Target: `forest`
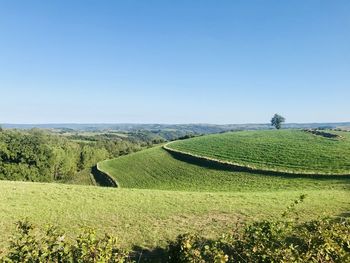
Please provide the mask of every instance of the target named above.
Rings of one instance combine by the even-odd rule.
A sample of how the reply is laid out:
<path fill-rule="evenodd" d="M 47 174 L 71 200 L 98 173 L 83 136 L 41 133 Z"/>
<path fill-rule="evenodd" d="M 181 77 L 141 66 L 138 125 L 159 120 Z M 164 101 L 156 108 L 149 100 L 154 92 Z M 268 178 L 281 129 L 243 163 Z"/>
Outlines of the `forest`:
<path fill-rule="evenodd" d="M 39 129 L 24 130 L 0 129 L 0 179 L 7 180 L 19 180 L 43 182 L 62 181 L 66 182 L 74 179 L 77 173 L 90 168 L 102 160 L 113 158 L 140 150 L 144 148 L 163 141 L 162 139 L 156 139 L 148 137 L 141 133 L 138 135 L 127 137 L 93 135 L 88 137 L 83 135 L 65 136 L 45 130 Z"/>

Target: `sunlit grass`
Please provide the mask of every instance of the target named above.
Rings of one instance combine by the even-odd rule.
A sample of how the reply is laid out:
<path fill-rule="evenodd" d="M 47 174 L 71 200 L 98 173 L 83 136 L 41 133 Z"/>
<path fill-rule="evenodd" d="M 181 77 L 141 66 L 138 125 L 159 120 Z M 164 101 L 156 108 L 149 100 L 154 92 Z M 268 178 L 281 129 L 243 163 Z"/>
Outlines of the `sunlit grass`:
<path fill-rule="evenodd" d="M 211 192 L 224 191 L 238 192 L 249 191 L 274 191 L 297 190 L 336 189 L 349 189 L 350 179 L 335 177 L 330 178 L 314 177 L 279 176 L 255 174 L 251 173 L 231 171 L 205 167 L 175 159 L 172 155 L 160 147 L 155 147 L 115 159 L 101 162 L 99 166 L 102 170 L 108 173 L 116 179 L 122 188 L 162 189 L 166 190 L 207 191 Z"/>
<path fill-rule="evenodd" d="M 349 209 L 350 196 L 348 191 L 339 189 L 321 190 L 294 190 L 270 192 L 240 192 L 228 193 L 193 192 L 129 189 L 104 188 L 88 186 L 0 181 L 0 242 L 2 248 L 8 241 L 9 237 L 14 231 L 14 224 L 17 220 L 27 217 L 35 224 L 42 227 L 47 224 L 55 224 L 68 231 L 73 235 L 77 234 L 82 226 L 90 226 L 98 229 L 99 233 L 107 232 L 118 236 L 123 246 L 130 247 L 134 245 L 145 247 L 165 246 L 166 240 L 175 238 L 178 234 L 190 231 L 209 237 L 215 237 L 229 230 L 238 219 L 250 221 L 265 218 L 278 218 L 290 202 L 302 193 L 308 194 L 308 198 L 300 207 L 300 218 L 308 219 L 324 215 L 340 215 Z"/>
<path fill-rule="evenodd" d="M 294 173 L 327 174 L 350 174 L 350 134 L 346 132 L 337 132 L 341 137 L 337 139 L 332 139 L 314 135 L 310 133 L 299 130 L 270 130 L 268 131 L 246 131 L 212 135 L 194 138 L 182 141 L 178 141 L 168 144 L 169 148 L 192 154 L 215 159 L 253 168 L 270 171 L 278 171 Z"/>

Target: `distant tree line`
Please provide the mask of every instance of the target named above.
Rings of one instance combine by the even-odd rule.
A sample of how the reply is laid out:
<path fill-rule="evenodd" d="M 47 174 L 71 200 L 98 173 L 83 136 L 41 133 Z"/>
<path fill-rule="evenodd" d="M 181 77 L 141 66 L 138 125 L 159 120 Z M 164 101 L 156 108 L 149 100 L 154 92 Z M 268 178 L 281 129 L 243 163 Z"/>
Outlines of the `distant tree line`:
<path fill-rule="evenodd" d="M 33 129 L 28 131 L 8 130 L 0 130 L 0 179 L 13 180 L 44 181 L 45 182 L 67 180 L 75 176 L 76 173 L 86 168 L 90 168 L 100 161 L 106 159 L 116 157 L 137 151 L 156 142 L 154 141 L 145 141 L 135 138 L 131 140 L 118 138 L 111 139 L 105 138 L 96 138 L 92 141 L 80 140 L 74 140 L 68 137 L 54 134 L 37 129 Z"/>

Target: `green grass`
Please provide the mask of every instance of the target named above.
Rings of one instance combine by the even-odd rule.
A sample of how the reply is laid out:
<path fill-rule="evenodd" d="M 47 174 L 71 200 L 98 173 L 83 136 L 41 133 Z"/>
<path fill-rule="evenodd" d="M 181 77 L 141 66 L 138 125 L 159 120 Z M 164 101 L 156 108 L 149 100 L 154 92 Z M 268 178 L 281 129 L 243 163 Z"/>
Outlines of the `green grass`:
<path fill-rule="evenodd" d="M 297 208 L 302 221 L 322 216 L 345 216 L 349 215 L 350 199 L 350 176 L 325 176 L 265 175 L 221 169 L 200 165 L 200 163 L 180 160 L 159 146 L 125 156 L 99 163 L 99 167 L 118 181 L 120 188 L 106 188 L 90 186 L 0 181 L 0 249 L 8 242 L 10 236 L 14 231 L 16 221 L 26 217 L 35 224 L 41 226 L 52 223 L 69 232 L 72 236 L 78 234 L 83 226 L 95 227 L 100 233 L 107 233 L 118 236 L 122 246 L 129 248 L 136 246 L 148 248 L 164 247 L 169 239 L 174 239 L 177 235 L 187 232 L 195 232 L 207 238 L 215 238 L 230 230 L 237 220 L 250 221 L 265 219 L 278 219 L 287 206 L 301 194 L 306 194 L 308 199 Z M 349 156 L 342 156 L 347 148 L 349 137 L 344 136 L 341 142 L 330 140 L 325 142 L 316 136 L 306 139 L 309 135 L 296 131 L 262 132 L 238 132 L 197 138 L 174 143 L 170 146 L 197 145 L 198 151 L 213 153 L 225 157 L 232 153 L 233 142 L 252 141 L 253 151 L 248 157 L 259 155 L 259 151 L 254 152 L 259 145 L 267 145 L 266 138 L 270 138 L 269 143 L 281 140 L 280 136 L 287 138 L 282 142 L 292 145 L 292 137 L 297 141 L 288 151 L 293 153 L 293 149 L 307 148 L 310 152 L 316 149 L 327 149 L 327 143 L 339 145 L 330 151 L 330 156 L 337 155 L 340 163 Z M 89 184 L 89 172 L 84 170 L 76 180 Z M 280 152 L 282 161 L 287 147 L 283 144 L 278 152 L 277 144 L 273 147 L 275 155 Z M 303 144 L 313 142 L 314 147 L 308 147 Z M 257 142 L 250 138 L 254 134 Z M 297 155 L 290 154 L 292 159 Z M 326 153 L 319 151 L 322 156 Z M 313 148 L 319 144 L 320 148 Z"/>
<path fill-rule="evenodd" d="M 95 179 L 91 173 L 91 168 L 87 168 L 85 169 L 80 171 L 75 174 L 70 178 L 60 181 L 61 182 L 67 184 L 87 185 L 96 185 Z"/>
<path fill-rule="evenodd" d="M 350 134 L 346 132 L 335 132 L 343 137 L 340 139 L 329 139 L 321 136 L 317 136 L 300 130 L 270 130 L 268 131 L 249 131 L 235 132 L 198 137 L 186 140 L 173 142 L 167 145 L 169 148 L 191 154 L 214 159 L 260 170 L 275 171 L 294 173 L 321 174 L 345 174 L 350 175 Z"/>
<path fill-rule="evenodd" d="M 176 159 L 169 153 L 159 146 L 111 160 L 104 161 L 99 163 L 99 168 L 103 171 L 114 177 L 122 188 L 160 189 L 165 190 L 204 191 L 216 192 L 221 191 L 241 192 L 250 191 L 279 191 L 292 190 L 345 189 L 349 189 L 350 182 L 349 178 L 344 178 L 334 177 L 330 178 L 314 177 L 272 176 L 241 172 L 230 171 L 204 167 Z"/>
<path fill-rule="evenodd" d="M 247 221 L 278 218 L 292 200 L 297 198 L 302 192 L 308 195 L 306 201 L 298 207 L 299 215 L 303 220 L 314 218 L 321 215 L 340 215 L 349 209 L 350 201 L 349 191 L 338 189 L 274 191 L 238 192 L 219 192 L 215 193 L 130 189 L 102 188 L 91 186 L 0 181 L 0 245 L 2 249 L 15 229 L 14 224 L 17 220 L 27 217 L 33 223 L 42 227 L 47 224 L 54 224 L 74 235 L 80 232 L 82 226 L 95 227 L 101 234 L 106 232 L 118 236 L 121 244 L 125 247 L 139 246 L 151 248 L 165 245 L 168 239 L 174 239 L 178 234 L 186 232 L 196 232 L 207 237 L 216 237 L 229 230 L 238 219 Z"/>

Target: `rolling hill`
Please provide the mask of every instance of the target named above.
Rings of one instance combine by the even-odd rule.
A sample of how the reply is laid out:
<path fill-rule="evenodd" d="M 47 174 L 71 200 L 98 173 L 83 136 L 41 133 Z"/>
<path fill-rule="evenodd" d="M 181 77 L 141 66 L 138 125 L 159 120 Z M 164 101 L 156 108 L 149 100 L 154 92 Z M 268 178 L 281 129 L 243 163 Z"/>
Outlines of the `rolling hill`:
<path fill-rule="evenodd" d="M 121 188 L 162 189 L 160 190 L 187 191 L 206 191 L 210 192 L 231 191 L 274 191 L 279 190 L 283 191 L 287 190 L 320 189 L 327 189 L 332 186 L 344 190 L 348 185 L 348 181 L 343 178 L 333 177 L 326 178 L 320 177 L 290 176 L 276 175 L 264 175 L 245 172 L 239 172 L 228 169 L 224 169 L 202 165 L 198 165 L 198 163 L 185 161 L 178 159 L 158 145 L 152 148 L 110 160 L 103 161 L 99 163 L 99 169 L 115 178 Z"/>
<path fill-rule="evenodd" d="M 211 160 L 215 160 L 235 166 L 240 167 L 244 167 L 258 171 L 268 171 L 285 173 L 302 174 L 337 175 L 350 175 L 350 133 L 346 132 L 320 132 L 314 135 L 314 131 L 294 130 L 270 130 L 268 131 L 245 131 L 211 135 L 193 138 L 186 140 L 178 141 L 167 144 L 167 149 Z M 332 139 L 324 136 L 334 136 Z"/>
<path fill-rule="evenodd" d="M 80 232 L 82 226 L 97 228 L 100 234 L 107 233 L 118 236 L 121 246 L 133 249 L 148 248 L 153 249 L 167 245 L 167 240 L 173 240 L 177 235 L 188 232 L 193 232 L 209 238 L 216 238 L 224 233 L 228 233 L 234 224 L 240 221 L 249 222 L 262 219 L 278 219 L 292 200 L 305 193 L 307 197 L 306 201 L 298 206 L 298 217 L 302 220 L 313 219 L 324 215 L 331 216 L 348 216 L 350 193 L 350 176 L 337 176 L 273 175 L 269 175 L 250 172 L 243 172 L 211 163 L 202 162 L 195 158 L 185 158 L 166 150 L 161 145 L 114 159 L 100 162 L 97 168 L 113 177 L 118 183 L 119 188 L 111 188 L 58 184 L 0 181 L 0 242 L 5 245 L 14 231 L 16 221 L 26 217 L 35 224 L 41 226 L 53 223 L 66 230 L 73 236 Z M 252 147 L 246 163 L 254 157 L 275 156 L 274 160 L 278 160 L 278 156 L 286 156 L 287 152 L 294 152 L 302 147 L 314 154 L 318 149 L 322 157 L 326 153 L 321 150 L 337 145 L 335 149 L 330 151 L 333 167 L 339 164 L 340 169 L 344 169 L 344 163 L 349 156 L 341 156 L 347 153 L 349 137 L 341 132 L 341 139 L 327 139 L 298 131 L 280 131 L 239 132 L 199 137 L 167 144 L 177 150 L 191 151 L 195 154 L 210 153 L 206 156 L 225 160 L 233 160 L 239 155 L 232 154 L 232 146 L 241 141 L 242 154 L 249 151 L 242 146 L 248 141 Z M 265 155 L 255 149 L 260 145 L 273 145 L 270 151 Z M 279 139 L 277 133 L 286 138 L 282 141 L 291 147 L 277 147 Z M 291 142 L 292 138 L 300 140 L 294 147 Z M 308 142 L 314 143 L 313 147 L 302 144 Z M 291 154 L 291 161 L 299 156 Z M 316 166 L 314 161 L 312 168 L 325 166 Z M 312 158 L 303 154 L 303 158 Z M 301 159 L 300 164 L 306 164 Z M 286 167 L 295 167 L 287 164 Z"/>

